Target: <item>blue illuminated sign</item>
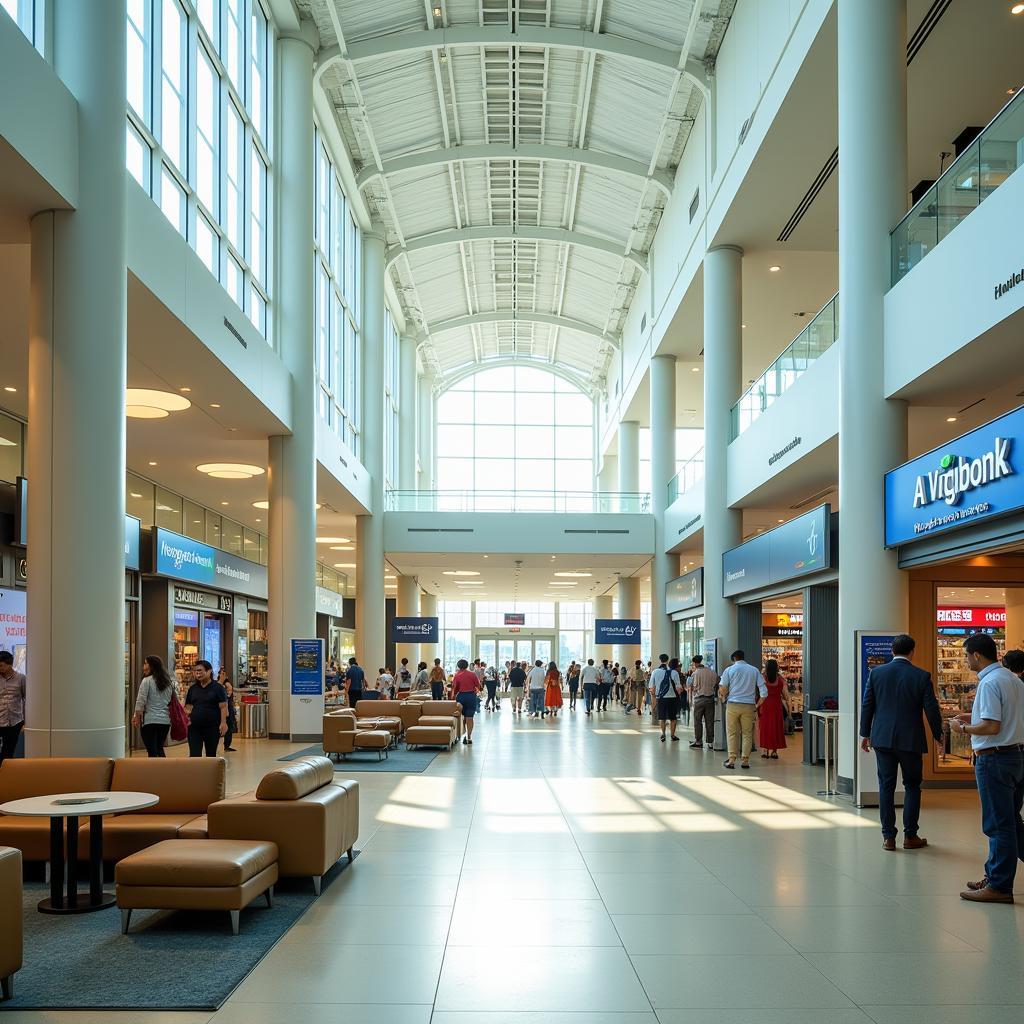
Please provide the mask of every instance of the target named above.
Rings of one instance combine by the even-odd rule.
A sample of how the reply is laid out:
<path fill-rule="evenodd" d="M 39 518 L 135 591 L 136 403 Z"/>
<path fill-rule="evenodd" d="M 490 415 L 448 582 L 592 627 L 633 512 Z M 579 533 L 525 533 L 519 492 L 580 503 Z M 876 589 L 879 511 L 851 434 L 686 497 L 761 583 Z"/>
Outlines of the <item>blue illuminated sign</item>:
<path fill-rule="evenodd" d="M 157 574 L 189 582 L 211 586 L 233 593 L 262 598 L 267 597 L 267 571 L 264 566 L 236 556 L 199 541 L 158 527 L 154 532 L 154 570 Z"/>
<path fill-rule="evenodd" d="M 294 639 L 290 641 L 290 660 L 291 694 L 298 696 L 321 696 L 324 691 L 324 641 L 320 639 Z"/>
<path fill-rule="evenodd" d="M 622 646 L 639 646 L 641 642 L 641 619 L 595 619 L 595 645 L 614 644 Z"/>
<path fill-rule="evenodd" d="M 438 642 L 439 628 L 439 619 L 435 617 L 397 617 L 392 620 L 391 633 L 391 642 L 396 643 L 421 644 L 434 644 Z"/>
<path fill-rule="evenodd" d="M 885 542 L 887 547 L 893 547 L 978 523 L 1024 509 L 1024 477 L 1017 471 L 1018 443 L 1024 435 L 1024 407 L 1021 407 L 894 469 L 885 476 Z"/>

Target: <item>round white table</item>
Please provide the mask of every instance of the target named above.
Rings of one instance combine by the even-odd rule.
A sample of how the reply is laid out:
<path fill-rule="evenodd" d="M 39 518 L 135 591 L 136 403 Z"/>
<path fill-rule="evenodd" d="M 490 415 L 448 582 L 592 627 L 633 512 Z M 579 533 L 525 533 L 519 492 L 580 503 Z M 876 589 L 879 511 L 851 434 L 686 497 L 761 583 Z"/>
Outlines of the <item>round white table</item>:
<path fill-rule="evenodd" d="M 102 816 L 139 810 L 156 805 L 160 797 L 151 793 L 110 791 L 69 793 L 19 799 L 0 805 L 0 813 L 15 816 L 50 818 L 50 896 L 38 903 L 39 912 L 51 914 L 77 914 L 91 912 L 113 905 L 115 896 L 103 891 L 102 865 L 103 861 Z M 89 863 L 90 867 L 90 891 L 88 901 L 80 901 L 77 892 L 79 819 L 86 816 L 90 819 Z M 65 872 L 65 833 L 67 860 Z"/>

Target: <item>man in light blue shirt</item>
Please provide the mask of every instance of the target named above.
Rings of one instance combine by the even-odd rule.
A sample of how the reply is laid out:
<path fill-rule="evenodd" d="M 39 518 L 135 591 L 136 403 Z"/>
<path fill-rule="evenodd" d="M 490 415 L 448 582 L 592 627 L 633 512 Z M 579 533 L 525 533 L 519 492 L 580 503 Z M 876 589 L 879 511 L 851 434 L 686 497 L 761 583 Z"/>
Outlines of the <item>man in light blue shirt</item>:
<path fill-rule="evenodd" d="M 728 745 L 728 756 L 723 766 L 728 769 L 734 769 L 737 755 L 741 753 L 741 768 L 749 769 L 756 710 L 767 695 L 767 688 L 759 670 L 745 661 L 745 653 L 741 650 L 735 650 L 731 656 L 731 664 L 722 674 L 719 686 L 720 700 L 725 704 Z"/>
<path fill-rule="evenodd" d="M 963 642 L 968 667 L 978 674 L 978 684 L 971 713 L 961 715 L 950 722 L 951 730 L 970 735 L 976 761 L 975 768 L 978 791 L 982 809 L 982 828 L 989 841 L 989 856 L 985 866 L 985 876 L 980 881 L 967 883 L 967 888 L 959 895 L 966 901 L 989 903 L 1014 903 L 1013 888 L 1018 857 L 1024 856 L 1024 823 L 1021 812 L 1024 801 L 1024 682 L 1012 672 L 999 665 L 995 640 L 988 634 L 973 634 Z"/>

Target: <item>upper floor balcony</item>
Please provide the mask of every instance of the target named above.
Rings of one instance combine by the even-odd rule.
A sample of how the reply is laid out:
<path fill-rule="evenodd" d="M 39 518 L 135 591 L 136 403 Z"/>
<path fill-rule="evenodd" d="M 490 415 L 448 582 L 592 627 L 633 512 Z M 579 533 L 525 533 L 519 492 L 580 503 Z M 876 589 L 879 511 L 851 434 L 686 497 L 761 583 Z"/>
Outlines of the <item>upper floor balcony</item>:
<path fill-rule="evenodd" d="M 651 513 L 650 494 L 640 492 L 612 492 L 520 490 L 389 490 L 386 496 L 386 512 L 520 513 L 638 514 Z"/>
<path fill-rule="evenodd" d="M 693 489 L 694 485 L 704 477 L 704 447 L 687 460 L 668 484 L 668 502 L 670 506 L 678 499 L 680 495 Z"/>
<path fill-rule="evenodd" d="M 944 172 L 907 214 L 891 233 L 892 285 L 896 284 L 904 277 L 1024 163 L 1024 92 L 1018 90 L 997 115 Z"/>

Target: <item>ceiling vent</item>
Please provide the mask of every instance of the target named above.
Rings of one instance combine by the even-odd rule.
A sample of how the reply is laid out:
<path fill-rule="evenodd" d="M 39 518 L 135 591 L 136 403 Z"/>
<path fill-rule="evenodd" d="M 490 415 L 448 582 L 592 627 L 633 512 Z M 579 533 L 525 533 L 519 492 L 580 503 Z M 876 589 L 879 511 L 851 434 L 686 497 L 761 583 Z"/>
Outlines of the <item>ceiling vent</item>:
<path fill-rule="evenodd" d="M 951 5 L 952 0 L 934 0 L 929 9 L 908 42 L 907 47 L 907 65 L 909 66 L 918 54 L 939 21 Z"/>
<path fill-rule="evenodd" d="M 813 181 L 792 215 L 778 236 L 776 241 L 787 242 L 821 191 L 838 168 L 838 146 L 829 157 Z"/>

